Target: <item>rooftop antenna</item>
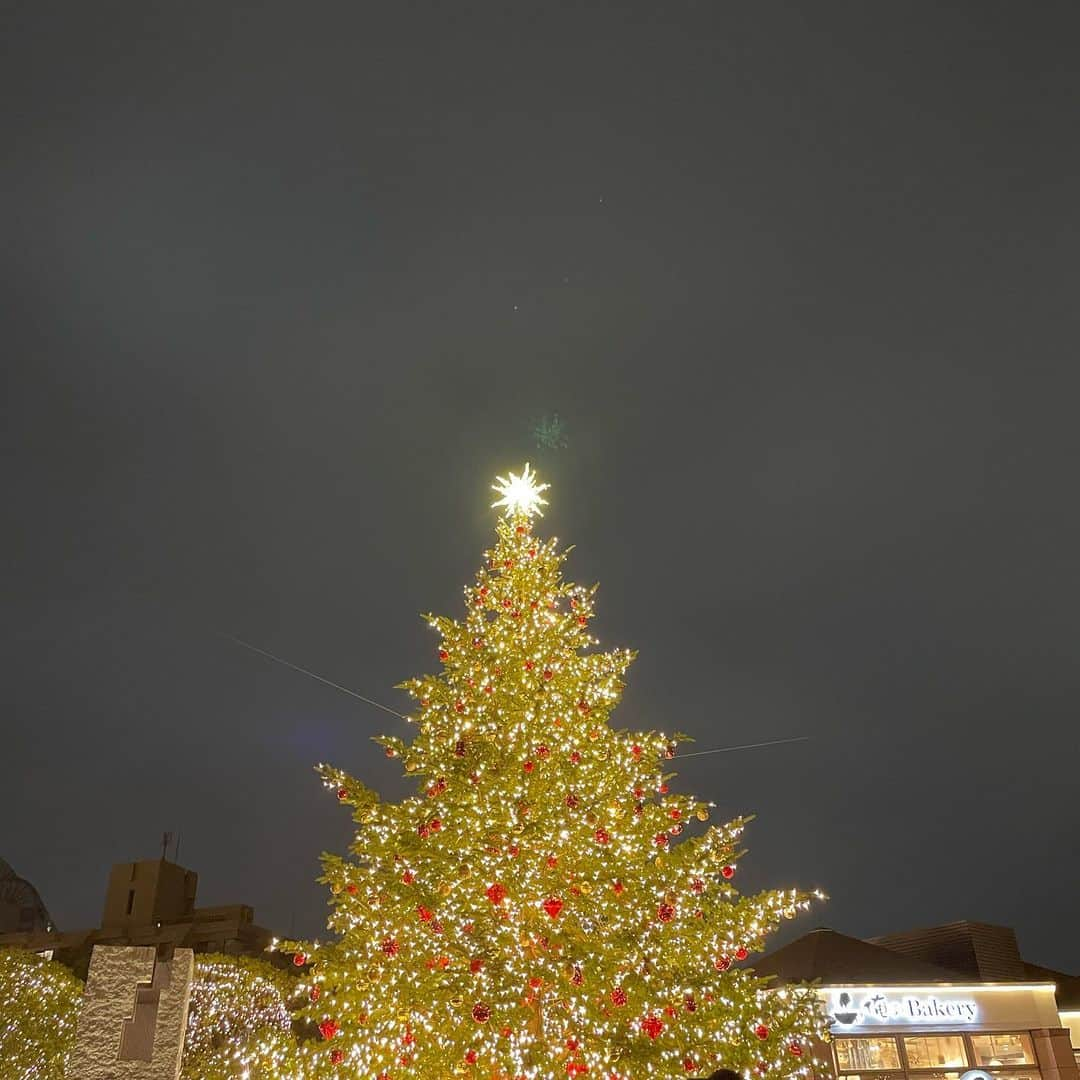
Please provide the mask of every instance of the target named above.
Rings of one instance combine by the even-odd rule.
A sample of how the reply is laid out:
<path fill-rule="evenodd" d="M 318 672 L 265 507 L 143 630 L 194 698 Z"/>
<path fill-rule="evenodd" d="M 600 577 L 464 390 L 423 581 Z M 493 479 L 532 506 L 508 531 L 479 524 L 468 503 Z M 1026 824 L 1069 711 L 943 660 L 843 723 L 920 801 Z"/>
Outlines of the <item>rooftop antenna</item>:
<path fill-rule="evenodd" d="M 180 835 L 179 830 L 176 835 L 175 845 L 174 852 L 174 860 L 178 865 L 179 861 L 180 839 Z"/>
<path fill-rule="evenodd" d="M 172 832 L 167 831 L 162 833 L 162 846 L 161 861 L 165 862 L 168 846 L 172 843 L 173 837 Z"/>

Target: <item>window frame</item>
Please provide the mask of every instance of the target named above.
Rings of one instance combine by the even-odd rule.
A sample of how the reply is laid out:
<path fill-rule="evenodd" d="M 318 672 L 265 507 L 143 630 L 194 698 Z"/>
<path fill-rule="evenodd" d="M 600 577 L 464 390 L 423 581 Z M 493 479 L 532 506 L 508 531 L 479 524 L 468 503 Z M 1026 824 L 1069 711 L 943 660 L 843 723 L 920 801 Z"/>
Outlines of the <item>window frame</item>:
<path fill-rule="evenodd" d="M 934 1073 L 947 1073 L 956 1072 L 960 1075 L 974 1067 L 971 1063 L 972 1059 L 972 1049 L 967 1039 L 967 1033 L 949 1031 L 947 1032 L 914 1032 L 899 1037 L 899 1044 L 904 1071 L 910 1076 L 926 1075 Z M 906 1042 L 908 1038 L 912 1039 L 923 1038 L 952 1038 L 959 1039 L 961 1048 L 966 1060 L 958 1066 L 950 1066 L 946 1065 L 913 1067 L 908 1056 Z"/>
<path fill-rule="evenodd" d="M 973 1063 L 970 1067 L 984 1070 L 993 1075 L 998 1072 L 1014 1071 L 1019 1072 L 1030 1072 L 1034 1070 L 1039 1070 L 1038 1058 L 1030 1031 L 989 1031 L 969 1033 L 969 1041 L 975 1037 L 1014 1036 L 1020 1036 L 1026 1043 L 1026 1047 L 1030 1050 L 1032 1062 L 1015 1065 L 982 1065 L 978 1063 L 973 1040 L 970 1044 L 971 1059 Z"/>
<path fill-rule="evenodd" d="M 879 1035 L 860 1034 L 856 1035 L 848 1034 L 833 1037 L 832 1041 L 833 1060 L 837 1077 L 870 1074 L 884 1076 L 894 1076 L 908 1072 L 905 1066 L 900 1037 L 893 1033 L 884 1032 Z M 887 1039 L 892 1039 L 896 1052 L 897 1066 L 878 1069 L 863 1068 L 841 1071 L 839 1065 L 839 1057 L 835 1044 L 840 1039 L 851 1040 L 883 1041 Z"/>
<path fill-rule="evenodd" d="M 906 1032 L 884 1031 L 879 1034 L 863 1032 L 834 1035 L 830 1042 L 834 1075 L 839 1079 L 868 1074 L 874 1077 L 895 1077 L 900 1074 L 913 1080 L 939 1073 L 956 1072 L 961 1075 L 970 1069 L 978 1069 L 991 1075 L 1017 1073 L 1026 1074 L 1030 1080 L 1042 1080 L 1042 1071 L 1031 1030 L 1022 1029 L 987 1031 L 916 1031 Z M 860 1039 L 881 1040 L 892 1038 L 897 1048 L 898 1068 L 869 1069 L 863 1068 L 844 1071 L 840 1067 L 836 1044 L 840 1039 L 855 1040 Z M 935 1036 L 960 1038 L 966 1059 L 966 1064 L 952 1067 L 942 1066 L 912 1068 L 904 1039 Z M 978 1065 L 972 1036 L 1018 1035 L 1024 1037 L 1031 1050 L 1032 1063 L 1017 1065 Z"/>

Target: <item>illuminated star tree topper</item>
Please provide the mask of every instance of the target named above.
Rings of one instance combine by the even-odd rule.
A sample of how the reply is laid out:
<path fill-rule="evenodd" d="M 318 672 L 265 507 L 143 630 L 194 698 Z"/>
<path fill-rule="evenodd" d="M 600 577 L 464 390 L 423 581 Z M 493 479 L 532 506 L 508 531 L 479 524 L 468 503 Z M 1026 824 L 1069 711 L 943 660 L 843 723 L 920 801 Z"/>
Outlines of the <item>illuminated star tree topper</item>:
<path fill-rule="evenodd" d="M 520 475 L 509 472 L 507 477 L 497 477 L 491 489 L 503 497 L 492 504 L 492 508 L 506 507 L 505 516 L 513 516 L 519 513 L 529 517 L 535 515 L 544 516 L 540 506 L 547 505 L 547 500 L 541 494 L 551 486 L 547 483 L 537 484 L 537 474 L 531 471 L 530 465 L 527 461 Z"/>

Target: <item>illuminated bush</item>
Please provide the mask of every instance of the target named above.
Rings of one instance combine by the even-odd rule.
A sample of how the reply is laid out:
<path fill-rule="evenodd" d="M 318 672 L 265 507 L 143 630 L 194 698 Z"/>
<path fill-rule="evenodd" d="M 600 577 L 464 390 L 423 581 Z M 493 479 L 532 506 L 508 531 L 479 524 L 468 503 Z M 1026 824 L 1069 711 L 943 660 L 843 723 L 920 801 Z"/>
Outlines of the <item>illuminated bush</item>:
<path fill-rule="evenodd" d="M 242 1077 L 258 1080 L 289 1074 L 288 1064 L 296 1047 L 288 1005 L 290 995 L 296 992 L 295 981 L 260 959 L 209 954 L 197 956 L 183 1060 L 182 1077 L 186 1080 L 231 1080 Z"/>
<path fill-rule="evenodd" d="M 31 952 L 15 949 L 0 949 L 0 1059 L 5 1080 L 63 1080 L 65 1060 L 73 1046 L 83 984 L 64 966 Z"/>

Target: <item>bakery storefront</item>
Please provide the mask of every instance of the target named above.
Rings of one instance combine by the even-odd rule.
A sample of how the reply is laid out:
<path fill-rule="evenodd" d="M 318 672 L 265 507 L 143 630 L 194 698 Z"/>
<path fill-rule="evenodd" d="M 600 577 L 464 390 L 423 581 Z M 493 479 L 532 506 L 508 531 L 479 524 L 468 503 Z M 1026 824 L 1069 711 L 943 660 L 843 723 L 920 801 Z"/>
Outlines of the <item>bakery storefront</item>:
<path fill-rule="evenodd" d="M 1071 1046 L 1058 1014 L 1054 985 L 983 984 L 968 986 L 828 986 L 819 990 L 830 1019 L 832 1060 L 837 1080 L 1056 1080 L 1076 1073 Z"/>
<path fill-rule="evenodd" d="M 759 974 L 772 976 L 778 985 L 814 982 L 829 1020 L 831 1041 L 814 1056 L 832 1064 L 832 1080 L 1080 1080 L 1068 1018 L 1078 986 L 1076 978 L 1022 961 L 1011 929 L 970 922 L 862 941 L 830 930 L 815 930 L 753 964 Z"/>

